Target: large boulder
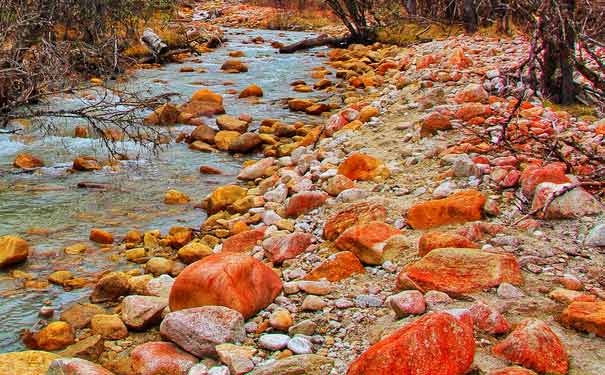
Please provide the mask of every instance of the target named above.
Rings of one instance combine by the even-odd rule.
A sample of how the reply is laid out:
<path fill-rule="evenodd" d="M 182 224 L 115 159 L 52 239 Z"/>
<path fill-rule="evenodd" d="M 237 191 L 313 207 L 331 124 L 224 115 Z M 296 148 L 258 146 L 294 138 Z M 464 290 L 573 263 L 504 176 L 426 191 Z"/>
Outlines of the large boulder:
<path fill-rule="evenodd" d="M 0 354 L 0 374 L 29 375 L 40 375 L 46 373 L 52 361 L 59 358 L 57 354 L 41 351 L 22 351 L 20 352 L 12 352 Z"/>
<path fill-rule="evenodd" d="M 197 358 L 179 349 L 176 345 L 166 342 L 150 342 L 139 345 L 133 349 L 130 355 L 133 375 L 187 375 L 189 370 L 198 362 Z"/>
<path fill-rule="evenodd" d="M 389 177 L 390 173 L 389 169 L 378 159 L 366 154 L 358 153 L 353 153 L 343 161 L 341 165 L 338 168 L 338 173 L 343 175 L 352 180 L 373 180 L 378 177 L 387 178 Z"/>
<path fill-rule="evenodd" d="M 560 320 L 563 325 L 583 331 L 595 334 L 596 335 L 605 338 L 605 302 L 601 301 L 597 302 L 585 302 L 579 301 L 577 302 L 573 302 L 565 308 L 565 310 L 561 313 Z"/>
<path fill-rule="evenodd" d="M 246 336 L 243 316 L 237 311 L 221 306 L 205 306 L 172 312 L 166 315 L 160 327 L 162 336 L 174 342 L 186 351 L 199 357 L 217 357 L 216 346 L 225 343 L 237 343 L 243 341 Z"/>
<path fill-rule="evenodd" d="M 46 375 L 113 375 L 113 373 L 99 365 L 83 359 L 77 358 L 59 358 L 61 359 L 56 359 L 51 362 Z"/>
<path fill-rule="evenodd" d="M 559 338 L 543 321 L 536 319 L 526 319 L 518 325 L 515 329 L 506 339 L 494 346 L 493 351 L 495 355 L 540 373 L 557 374 L 567 374 L 569 368 L 568 357 L 567 353 Z"/>
<path fill-rule="evenodd" d="M 353 226 L 349 228 L 340 235 L 335 243 L 336 248 L 343 251 L 349 251 L 355 254 L 364 264 L 373 265 L 380 265 L 386 260 L 392 259 L 394 254 L 390 254 L 386 251 L 387 247 L 386 244 L 389 239 L 394 236 L 400 235 L 401 231 L 388 224 L 380 222 L 371 222 Z"/>
<path fill-rule="evenodd" d="M 384 221 L 387 216 L 387 210 L 383 205 L 375 203 L 363 202 L 354 203 L 347 206 L 329 217 L 326 222 L 323 233 L 325 239 L 333 241 L 348 228 L 354 225 L 368 223 L 374 221 Z"/>
<path fill-rule="evenodd" d="M 29 246 L 27 242 L 19 237 L 10 235 L 0 237 L 0 268 L 25 261 L 29 255 Z"/>
<path fill-rule="evenodd" d="M 567 219 L 595 215 L 602 212 L 602 204 L 591 194 L 581 187 L 576 187 L 568 191 L 570 184 L 557 184 L 546 182 L 540 184 L 536 187 L 534 197 L 532 203 L 532 211 L 541 210 L 541 215 L 546 219 Z M 552 194 L 560 194 L 557 192 L 565 192 L 551 200 Z"/>
<path fill-rule="evenodd" d="M 424 291 L 435 290 L 453 294 L 469 293 L 495 287 L 505 282 L 510 284 L 521 285 L 523 281 L 519 266 L 514 255 L 490 253 L 476 249 L 452 248 L 434 249 L 417 262 L 408 265 L 403 269 L 398 277 L 398 283 L 400 287 L 404 287 L 407 280 L 411 280 L 416 287 Z"/>
<path fill-rule="evenodd" d="M 411 207 L 408 211 L 407 221 L 410 226 L 415 229 L 426 229 L 443 225 L 461 223 L 479 220 L 482 218 L 482 208 L 486 200 L 485 196 L 481 193 L 475 190 L 466 190 L 468 191 L 459 192 L 443 199 L 433 200 L 417 204 Z"/>
<path fill-rule="evenodd" d="M 540 184 L 546 182 L 557 184 L 562 184 L 571 182 L 569 178 L 565 175 L 566 167 L 563 163 L 552 163 L 541 167 L 531 166 L 526 168 L 522 173 L 520 177 L 522 193 L 528 198 L 533 197 L 536 187 Z"/>
<path fill-rule="evenodd" d="M 282 286 L 281 280 L 273 270 L 254 258 L 246 254 L 236 253 L 222 253 L 209 256 L 186 267 L 177 277 L 171 290 L 169 302 L 171 311 L 176 311 L 188 308 L 212 305 L 225 306 L 240 312 L 247 319 L 273 302 L 281 290 Z"/>
<path fill-rule="evenodd" d="M 443 248 L 479 248 L 479 245 L 459 234 L 446 232 L 427 232 L 421 236 L 418 242 L 418 252 L 421 257 L 427 254 L 434 249 Z"/>
<path fill-rule="evenodd" d="M 196 141 L 200 141 L 209 144 L 214 144 L 215 139 L 217 131 L 204 124 L 200 124 L 191 133 L 188 138 L 188 142 L 192 143 Z"/>
<path fill-rule="evenodd" d="M 459 319 L 445 312 L 440 312 L 427 315 L 404 327 L 372 346 L 352 363 L 346 375 L 411 375 L 434 374 L 463 375 L 468 371 L 473 361 L 475 346 L 472 324 L 468 319 Z"/>
<path fill-rule="evenodd" d="M 305 278 L 305 280 L 318 280 L 325 279 L 333 282 L 341 280 L 355 274 L 361 274 L 365 272 L 365 269 L 359 258 L 349 251 L 344 251 L 332 255 L 311 271 Z"/>

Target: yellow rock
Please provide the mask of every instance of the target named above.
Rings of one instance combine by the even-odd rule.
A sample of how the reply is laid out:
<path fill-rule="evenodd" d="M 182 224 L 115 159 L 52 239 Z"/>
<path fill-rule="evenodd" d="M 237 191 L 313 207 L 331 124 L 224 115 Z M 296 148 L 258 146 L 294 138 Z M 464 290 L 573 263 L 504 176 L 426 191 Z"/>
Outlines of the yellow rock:
<path fill-rule="evenodd" d="M 134 249 L 127 250 L 125 253 L 127 260 L 132 261 L 136 259 L 142 258 L 146 256 L 146 249 L 144 248 L 132 248 Z"/>
<path fill-rule="evenodd" d="M 65 283 L 69 280 L 73 278 L 73 276 L 72 272 L 66 270 L 62 270 L 60 271 L 56 271 L 49 275 L 48 279 L 50 283 L 61 285 L 65 285 Z"/>
<path fill-rule="evenodd" d="M 15 236 L 8 235 L 0 237 L 0 268 L 2 267 L 21 262 L 27 259 L 29 252 L 29 246 L 27 242 L 19 237 Z"/>
<path fill-rule="evenodd" d="M 218 188 L 212 192 L 208 198 L 207 197 L 208 212 L 212 214 L 217 212 L 229 206 L 238 200 L 245 197 L 248 189 L 235 185 L 227 185 Z"/>
<path fill-rule="evenodd" d="M 377 116 L 379 113 L 378 109 L 374 107 L 370 106 L 365 106 L 367 107 L 362 108 L 360 112 L 358 120 L 364 123 L 366 122 L 373 117 Z"/>
<path fill-rule="evenodd" d="M 201 241 L 195 240 L 190 242 L 186 245 L 181 248 L 178 252 L 178 256 L 184 263 L 189 264 L 201 259 L 213 253 L 212 249 L 207 245 Z"/>
<path fill-rule="evenodd" d="M 228 151 L 230 144 L 237 139 L 240 135 L 240 133 L 236 131 L 219 131 L 216 135 L 215 140 L 215 144 L 217 148 L 224 151 Z"/>
<path fill-rule="evenodd" d="M 0 354 L 0 374 L 29 375 L 45 375 L 51 362 L 56 359 L 60 358 L 60 356 L 52 353 L 41 351 L 24 351 L 22 352 L 15 352 Z"/>
<path fill-rule="evenodd" d="M 185 194 L 179 191 L 173 189 L 166 191 L 164 198 L 164 203 L 167 204 L 186 204 L 190 201 L 189 197 Z"/>
<path fill-rule="evenodd" d="M 104 82 L 102 79 L 98 78 L 92 78 L 91 77 L 90 82 L 93 86 L 101 86 L 105 83 Z"/>
<path fill-rule="evenodd" d="M 36 344 L 39 349 L 51 351 L 63 349 L 75 341 L 75 337 L 71 326 L 67 322 L 61 321 L 52 322 L 34 335 L 34 339 Z"/>
<path fill-rule="evenodd" d="M 64 248 L 65 253 L 70 255 L 74 255 L 82 253 L 86 251 L 88 247 L 86 243 L 78 243 Z"/>

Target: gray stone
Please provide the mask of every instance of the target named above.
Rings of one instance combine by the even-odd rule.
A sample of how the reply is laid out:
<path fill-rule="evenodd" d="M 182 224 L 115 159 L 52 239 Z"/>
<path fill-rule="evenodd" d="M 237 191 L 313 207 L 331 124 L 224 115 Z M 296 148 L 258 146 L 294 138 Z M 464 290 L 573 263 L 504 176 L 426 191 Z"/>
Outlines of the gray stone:
<path fill-rule="evenodd" d="M 273 351 L 280 350 L 286 348 L 290 339 L 289 335 L 281 334 L 263 334 L 259 340 L 259 345 L 261 348 Z"/>
<path fill-rule="evenodd" d="M 215 346 L 225 343 L 236 343 L 244 340 L 246 336 L 244 325 L 244 318 L 239 312 L 222 306 L 205 306 L 201 307 L 181 310 L 167 314 L 160 327 L 160 331 L 162 335 L 175 343 L 188 352 L 198 357 L 217 356 Z"/>
<path fill-rule="evenodd" d="M 593 227 L 589 232 L 584 243 L 586 246 L 601 247 L 605 246 L 605 223 L 601 223 Z"/>
<path fill-rule="evenodd" d="M 287 346 L 289 350 L 290 350 L 295 354 L 309 354 L 313 353 L 313 345 L 309 340 L 304 337 L 296 336 L 289 341 Z"/>

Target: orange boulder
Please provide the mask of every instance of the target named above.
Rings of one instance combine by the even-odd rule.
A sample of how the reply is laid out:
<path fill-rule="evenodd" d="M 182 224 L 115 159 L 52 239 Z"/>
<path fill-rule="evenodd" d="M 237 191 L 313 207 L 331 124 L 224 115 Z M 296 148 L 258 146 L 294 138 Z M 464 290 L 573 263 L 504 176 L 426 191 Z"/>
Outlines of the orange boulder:
<path fill-rule="evenodd" d="M 335 242 L 335 246 L 340 250 L 346 251 L 350 251 L 356 255 L 363 263 L 371 265 L 379 265 L 391 258 L 391 254 L 385 253 L 385 243 L 392 237 L 401 234 L 401 231 L 388 224 L 381 222 L 371 222 L 369 223 L 356 225 L 349 228 L 342 233 Z"/>
<path fill-rule="evenodd" d="M 465 237 L 456 233 L 438 232 L 429 232 L 424 234 L 419 238 L 418 246 L 419 256 L 423 256 L 429 253 L 431 250 L 441 248 L 480 248 L 477 244 Z"/>
<path fill-rule="evenodd" d="M 407 219 L 410 226 L 415 229 L 426 229 L 443 225 L 461 223 L 472 221 L 480 220 L 482 216 L 482 208 L 486 200 L 485 196 L 481 193 L 475 190 L 468 190 L 456 193 L 444 199 L 433 200 L 414 205 L 409 209 Z"/>
<path fill-rule="evenodd" d="M 384 221 L 388 215 L 385 207 L 377 203 L 359 202 L 350 205 L 328 218 L 324 227 L 323 235 L 326 240 L 335 240 L 342 233 L 351 226 L 359 224 L 368 223 L 374 221 Z"/>
<path fill-rule="evenodd" d="M 541 320 L 533 319 L 527 319 L 522 322 L 516 328 L 506 339 L 494 346 L 493 353 L 499 357 L 503 358 L 512 362 L 534 370 L 540 373 L 559 374 L 567 374 L 568 370 L 568 356 L 566 351 L 558 336 Z"/>
<path fill-rule="evenodd" d="M 597 302 L 573 302 L 563 311 L 560 317 L 560 321 L 566 326 L 598 335 L 599 336 L 605 338 L 605 302 L 601 301 Z"/>
<path fill-rule="evenodd" d="M 390 336 L 373 345 L 350 365 L 347 375 L 432 375 L 436 374 L 459 375 L 465 374 L 472 364 L 475 350 L 475 343 L 473 335 L 472 322 L 462 321 L 445 312 L 439 312 L 427 315 L 400 329 Z"/>
<path fill-rule="evenodd" d="M 331 256 L 310 272 L 305 278 L 305 280 L 315 280 L 326 279 L 333 282 L 344 279 L 354 274 L 360 274 L 365 272 L 365 269 L 357 257 L 352 252 L 344 251 L 335 254 Z"/>
<path fill-rule="evenodd" d="M 170 311 L 176 311 L 188 308 L 212 305 L 228 307 L 240 312 L 247 319 L 273 302 L 281 290 L 282 286 L 281 280 L 273 270 L 251 256 L 239 253 L 219 253 L 204 258 L 186 267 L 177 277 L 171 289 L 169 300 Z"/>
<path fill-rule="evenodd" d="M 518 264 L 514 256 L 506 254 L 498 254 L 481 251 L 474 249 L 452 248 L 434 249 L 417 262 L 407 265 L 398 276 L 398 286 L 403 287 L 406 280 L 410 280 L 420 289 L 425 291 L 436 290 L 454 294 L 467 293 L 495 287 L 504 282 L 520 285 L 523 281 Z"/>
<path fill-rule="evenodd" d="M 247 87 L 239 94 L 239 98 L 257 97 L 261 97 L 263 96 L 263 92 L 262 88 L 254 84 Z"/>
<path fill-rule="evenodd" d="M 465 103 L 457 110 L 455 114 L 456 118 L 466 121 L 468 121 L 473 118 L 481 116 L 482 117 L 486 117 L 491 114 L 491 110 L 489 106 L 479 103 Z"/>
<path fill-rule="evenodd" d="M 353 153 L 346 159 L 343 162 L 338 169 L 338 173 L 343 175 L 352 180 L 372 180 L 380 176 L 384 178 L 388 178 L 390 174 L 389 170 L 380 160 L 368 155 L 360 153 Z"/>

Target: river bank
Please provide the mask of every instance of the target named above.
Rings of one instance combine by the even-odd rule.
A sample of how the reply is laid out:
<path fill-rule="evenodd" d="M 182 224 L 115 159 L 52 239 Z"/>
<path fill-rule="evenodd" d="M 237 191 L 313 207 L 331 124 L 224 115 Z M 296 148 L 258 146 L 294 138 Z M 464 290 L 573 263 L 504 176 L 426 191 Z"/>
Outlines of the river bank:
<path fill-rule="evenodd" d="M 539 141 L 570 132 L 600 156 L 603 124 L 592 114 L 576 114 L 549 107 L 536 99 L 522 104 L 509 131 L 514 135 L 508 148 L 492 143 L 516 102 L 499 94 L 505 85 L 501 72 L 523 60 L 529 44 L 523 39 L 492 39 L 479 36 L 450 38 L 405 48 L 390 46 L 352 46 L 347 50 L 317 51 L 323 67 L 312 57 L 277 70 L 281 55 L 271 59 L 242 57 L 250 72 L 226 76 L 242 78 L 233 94 L 233 101 L 263 73 L 275 79 L 275 99 L 283 99 L 284 108 L 250 106 L 254 120 L 246 132 L 223 129 L 197 144 L 197 148 L 232 147 L 244 134 L 255 133 L 264 159 L 244 162 L 235 182 L 217 188 L 199 204 L 210 216 L 201 225 L 162 231 L 130 231 L 116 248 L 122 261 L 130 260 L 133 271 L 104 273 L 94 285 L 90 305 L 75 305 L 61 311 L 62 326 L 47 326 L 30 339 L 39 347 L 61 342 L 60 355 L 90 359 L 116 374 L 291 374 L 346 374 L 437 373 L 521 374 L 542 373 L 599 374 L 604 372 L 605 344 L 603 336 L 603 235 L 601 202 L 583 186 L 566 185 L 591 172 L 591 161 L 566 148 L 568 166 L 541 151 Z M 326 114 L 306 117 L 302 123 L 295 114 L 304 111 Z M 270 38 L 256 39 L 258 46 L 270 45 Z M 173 191 L 168 198 L 178 200 L 184 196 Z M 271 91 L 259 84 L 266 100 Z M 321 95 L 315 102 L 304 91 Z M 305 71 L 304 75 L 294 78 L 287 73 Z M 234 128 L 246 124 L 229 119 Z M 254 39 L 255 30 L 243 39 Z M 220 310 L 206 305 L 228 306 Z"/>

